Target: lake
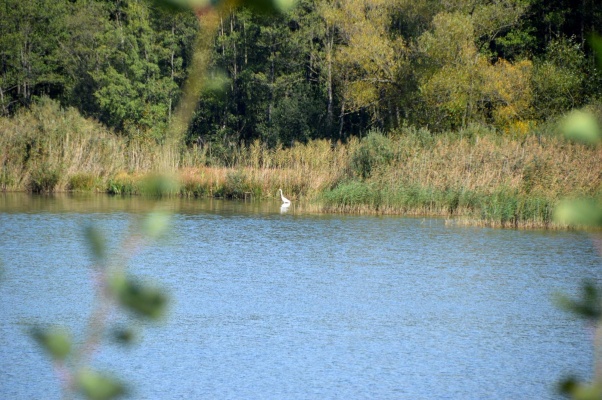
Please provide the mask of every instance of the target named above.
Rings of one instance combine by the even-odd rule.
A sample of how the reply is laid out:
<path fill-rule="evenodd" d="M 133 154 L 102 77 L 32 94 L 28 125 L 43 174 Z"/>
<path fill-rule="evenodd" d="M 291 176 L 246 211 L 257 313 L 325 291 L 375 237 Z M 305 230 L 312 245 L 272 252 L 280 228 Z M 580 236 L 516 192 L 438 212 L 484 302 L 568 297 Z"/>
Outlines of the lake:
<path fill-rule="evenodd" d="M 602 260 L 590 235 L 580 232 L 529 231 L 458 227 L 442 219 L 301 214 L 292 207 L 282 214 L 278 202 L 171 199 L 154 202 L 147 199 L 99 196 L 0 194 L 0 259 L 3 265 L 0 281 L 0 399 L 60 399 L 60 386 L 48 358 L 26 333 L 31 325 L 61 324 L 81 338 L 93 301 L 92 260 L 81 232 L 91 222 L 107 233 L 110 248 L 117 249 L 131 222 L 158 206 L 173 212 L 169 236 L 142 249 L 127 262 L 130 273 L 160 284 L 170 292 L 171 304 L 167 318 L 159 323 L 139 322 L 140 337 L 135 345 L 125 348 L 109 343 L 102 346 L 93 361 L 97 369 L 113 371 L 131 385 L 135 399 L 372 399 L 556 399 L 555 382 L 570 374 L 589 379 L 593 365 L 592 330 L 582 321 L 558 309 L 553 300 L 556 293 L 577 296 L 583 278 L 599 280 Z M 130 319 L 116 315 L 123 322 Z"/>

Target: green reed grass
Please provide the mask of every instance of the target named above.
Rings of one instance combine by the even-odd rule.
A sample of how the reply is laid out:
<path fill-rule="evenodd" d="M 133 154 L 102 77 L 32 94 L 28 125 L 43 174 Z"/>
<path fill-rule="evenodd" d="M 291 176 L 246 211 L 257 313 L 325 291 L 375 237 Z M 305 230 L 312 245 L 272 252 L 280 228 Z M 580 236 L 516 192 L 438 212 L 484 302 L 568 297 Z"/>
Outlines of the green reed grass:
<path fill-rule="evenodd" d="M 101 186 L 98 177 L 91 173 L 75 173 L 68 178 L 67 190 L 75 192 L 88 192 L 100 190 Z"/>

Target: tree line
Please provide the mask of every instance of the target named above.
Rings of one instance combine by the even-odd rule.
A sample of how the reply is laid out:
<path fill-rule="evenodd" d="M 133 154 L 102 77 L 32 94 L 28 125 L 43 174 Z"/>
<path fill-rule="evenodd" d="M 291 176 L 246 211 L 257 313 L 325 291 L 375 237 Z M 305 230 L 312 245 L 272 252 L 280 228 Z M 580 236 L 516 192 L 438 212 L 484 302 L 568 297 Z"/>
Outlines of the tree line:
<path fill-rule="evenodd" d="M 602 3 L 596 0 L 569 1 L 517 0 L 298 0 L 296 8 L 281 14 L 256 13 L 244 8 L 223 9 L 214 41 L 209 83 L 204 89 L 187 135 L 188 143 L 213 144 L 219 150 L 258 140 L 273 146 L 324 138 L 343 141 L 375 129 L 385 132 L 407 125 L 426 126 L 433 132 L 457 129 L 475 123 L 490 125 L 501 132 L 525 133 L 541 122 L 574 108 L 590 105 L 601 109 L 602 75 L 595 63 L 596 54 L 590 39 L 602 22 Z M 10 116 L 43 96 L 57 99 L 64 107 L 74 107 L 86 116 L 95 118 L 126 137 L 136 136 L 160 142 L 179 98 L 195 48 L 195 36 L 200 26 L 193 12 L 170 10 L 146 0 L 2 0 L 0 16 L 0 115 Z"/>

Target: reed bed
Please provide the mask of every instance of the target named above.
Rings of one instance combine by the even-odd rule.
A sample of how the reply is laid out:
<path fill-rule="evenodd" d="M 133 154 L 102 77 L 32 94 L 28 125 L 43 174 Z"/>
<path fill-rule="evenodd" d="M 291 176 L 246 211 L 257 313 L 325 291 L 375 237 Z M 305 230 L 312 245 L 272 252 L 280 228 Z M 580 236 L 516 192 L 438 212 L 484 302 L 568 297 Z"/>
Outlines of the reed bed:
<path fill-rule="evenodd" d="M 397 133 L 378 145 L 380 150 L 370 153 L 374 159 L 387 161 L 375 163 L 363 179 L 351 179 L 321 194 L 319 205 L 325 212 L 342 212 L 452 216 L 465 223 L 505 227 L 559 227 L 551 221 L 554 207 L 561 198 L 578 196 L 601 197 L 602 149 L 569 143 L 554 135 L 502 136 L 483 128 L 471 127 L 469 131 L 433 136 L 428 132 L 411 129 Z M 355 176 L 362 175 L 365 167 L 356 163 Z M 379 156 L 378 151 L 386 155 Z"/>
<path fill-rule="evenodd" d="M 297 205 L 297 209 L 313 212 L 436 215 L 454 218 L 455 223 L 510 227 L 559 227 L 551 222 L 551 212 L 560 198 L 580 196 L 602 197 L 602 149 L 566 142 L 549 130 L 528 135 L 503 135 L 482 126 L 472 126 L 460 131 L 434 135 L 426 129 L 405 128 L 387 135 L 374 131 L 362 139 L 354 138 L 345 143 L 316 140 L 286 148 L 269 148 L 259 141 L 231 149 L 227 157 L 215 157 L 210 146 L 192 146 L 182 149 L 160 145 L 143 137 L 123 137 L 109 131 L 97 122 L 84 118 L 74 110 L 63 110 L 54 102 L 47 100 L 12 118 L 0 118 L 0 189 L 14 191 L 97 191 L 124 195 L 145 194 L 144 180 L 168 164 L 179 182 L 172 195 L 195 197 L 215 197 L 249 199 L 275 198 L 280 187 Z"/>
<path fill-rule="evenodd" d="M 109 184 L 125 174 L 143 174 L 154 170 L 156 165 L 164 165 L 158 161 L 167 159 L 174 165 L 173 150 L 165 148 L 142 136 L 125 137 L 115 134 L 96 121 L 84 118 L 74 109 L 62 109 L 57 102 L 43 98 L 28 111 L 23 111 L 11 118 L 0 118 L 0 190 L 41 192 L 62 191 L 110 191 Z"/>

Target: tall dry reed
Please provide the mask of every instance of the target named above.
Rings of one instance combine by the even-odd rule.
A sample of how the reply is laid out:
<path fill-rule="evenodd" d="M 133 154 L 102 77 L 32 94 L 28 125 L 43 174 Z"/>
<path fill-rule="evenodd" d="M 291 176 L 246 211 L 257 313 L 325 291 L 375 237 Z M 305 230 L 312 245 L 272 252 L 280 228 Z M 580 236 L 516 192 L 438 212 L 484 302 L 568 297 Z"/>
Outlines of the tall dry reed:
<path fill-rule="evenodd" d="M 473 126 L 461 131 L 435 135 L 425 129 L 404 128 L 387 136 L 376 132 L 361 140 L 354 138 L 343 144 L 320 139 L 292 146 L 271 148 L 258 141 L 232 149 L 226 158 L 216 158 L 210 146 L 191 146 L 183 149 L 161 146 L 142 137 L 124 138 L 109 131 L 97 122 L 81 117 L 74 109 L 63 110 L 54 101 L 44 100 L 30 110 L 0 121 L 0 185 L 3 190 L 96 190 L 125 194 L 142 193 L 141 183 L 147 175 L 166 165 L 178 170 L 180 194 L 186 196 L 212 196 L 230 198 L 276 198 L 279 187 L 304 210 L 324 212 L 351 212 L 425 214 L 466 217 L 471 220 L 498 226 L 547 226 L 550 222 L 551 209 L 560 198 L 575 196 L 602 196 L 602 149 L 567 142 L 550 133 L 512 136 L 500 134 L 482 126 Z"/>
<path fill-rule="evenodd" d="M 0 189 L 18 191 L 29 190 L 36 191 L 69 190 L 80 181 L 82 188 L 104 190 L 109 179 L 122 171 L 135 172 L 150 172 L 156 163 L 156 158 L 161 154 L 159 146 L 143 138 L 126 138 L 115 134 L 96 121 L 82 117 L 76 109 L 62 109 L 57 102 L 47 99 L 42 99 L 28 111 L 23 111 L 11 118 L 0 118 Z"/>

